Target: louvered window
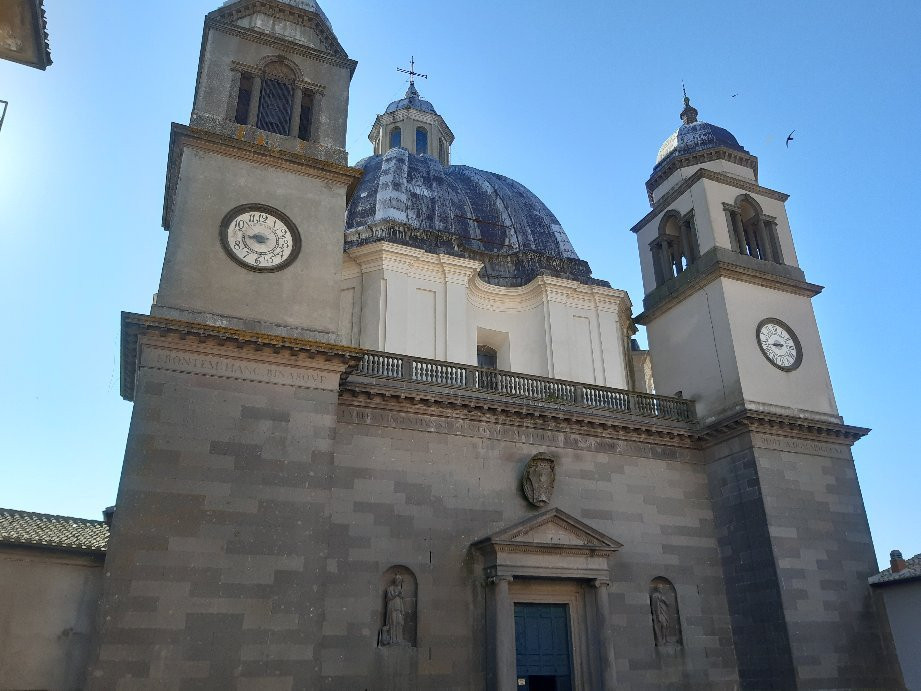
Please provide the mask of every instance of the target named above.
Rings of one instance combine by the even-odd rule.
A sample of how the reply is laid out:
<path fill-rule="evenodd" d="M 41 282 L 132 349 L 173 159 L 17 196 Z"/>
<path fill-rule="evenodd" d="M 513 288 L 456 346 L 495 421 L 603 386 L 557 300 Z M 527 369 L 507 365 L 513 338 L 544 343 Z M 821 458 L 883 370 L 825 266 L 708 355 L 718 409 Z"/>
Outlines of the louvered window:
<path fill-rule="evenodd" d="M 273 79 L 263 79 L 256 126 L 262 130 L 283 135 L 289 135 L 290 131 L 293 102 L 293 87 L 289 84 Z"/>

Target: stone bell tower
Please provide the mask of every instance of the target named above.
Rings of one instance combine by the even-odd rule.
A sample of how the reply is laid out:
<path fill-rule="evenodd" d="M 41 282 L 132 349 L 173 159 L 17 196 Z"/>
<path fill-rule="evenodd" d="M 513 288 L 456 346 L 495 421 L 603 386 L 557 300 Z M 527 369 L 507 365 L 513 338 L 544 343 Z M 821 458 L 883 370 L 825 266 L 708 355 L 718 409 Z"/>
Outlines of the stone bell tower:
<path fill-rule="evenodd" d="M 838 413 L 811 301 L 823 288 L 807 281 L 798 263 L 784 204 L 788 196 L 758 183 L 758 162 L 727 130 L 700 120 L 686 95 L 679 129 L 664 142 L 646 186 L 652 209 L 632 230 L 637 236 L 645 291 L 644 310 L 635 320 L 646 326 L 657 392 L 694 399 L 707 445 L 705 456 L 742 688 L 843 688 L 896 686 L 889 645 L 876 626 L 865 579 L 877 569 L 850 446 L 870 430 L 845 425 Z"/>
<path fill-rule="evenodd" d="M 357 181 L 357 172 L 348 168 L 345 147 L 349 84 L 356 65 L 343 50 L 327 17 L 313 0 L 236 0 L 207 15 L 190 126 L 173 125 L 162 223 L 170 235 L 158 294 L 151 314 L 335 341 L 338 314 L 338 287 L 342 258 L 342 230 L 348 187 Z"/>
<path fill-rule="evenodd" d="M 312 654 L 321 637 L 329 518 L 323 499 L 328 495 L 340 376 L 358 362 L 353 350 L 335 346 L 347 191 L 361 173 L 346 166 L 345 135 L 349 82 L 356 65 L 342 49 L 327 18 L 313 0 L 237 0 L 207 15 L 191 125 L 172 125 L 163 222 L 170 235 L 158 293 L 150 315 L 122 315 L 122 396 L 134 403 L 107 558 L 98 640 L 86 688 L 309 688 L 315 669 Z"/>

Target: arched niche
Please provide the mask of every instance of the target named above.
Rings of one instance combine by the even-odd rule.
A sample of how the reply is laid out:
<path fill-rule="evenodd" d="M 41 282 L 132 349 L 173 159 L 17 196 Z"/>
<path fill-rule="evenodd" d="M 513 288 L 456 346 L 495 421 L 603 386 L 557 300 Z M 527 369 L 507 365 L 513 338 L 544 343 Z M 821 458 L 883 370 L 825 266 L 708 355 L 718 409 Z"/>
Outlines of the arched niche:
<path fill-rule="evenodd" d="M 656 577 L 650 583 L 649 589 L 650 611 L 654 639 L 656 647 L 665 648 L 681 647 L 683 644 L 677 593 L 675 588 L 671 581 L 663 577 Z"/>
<path fill-rule="evenodd" d="M 411 568 L 401 565 L 395 565 L 383 572 L 380 581 L 381 605 L 380 627 L 378 631 L 377 642 L 378 647 L 417 647 L 417 579 Z"/>

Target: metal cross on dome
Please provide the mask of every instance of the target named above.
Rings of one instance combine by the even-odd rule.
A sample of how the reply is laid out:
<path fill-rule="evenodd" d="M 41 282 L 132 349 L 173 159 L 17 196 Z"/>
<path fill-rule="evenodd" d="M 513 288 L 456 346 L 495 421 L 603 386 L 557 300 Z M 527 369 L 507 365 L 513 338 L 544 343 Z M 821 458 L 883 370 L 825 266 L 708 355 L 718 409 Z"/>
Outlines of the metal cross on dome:
<path fill-rule="evenodd" d="M 410 70 L 406 70 L 402 68 L 396 68 L 400 72 L 405 73 L 410 75 L 410 85 L 414 85 L 414 78 L 417 77 L 428 78 L 428 75 L 416 72 L 414 68 L 415 63 L 414 60 L 414 56 L 411 56 L 410 66 L 411 64 Z"/>

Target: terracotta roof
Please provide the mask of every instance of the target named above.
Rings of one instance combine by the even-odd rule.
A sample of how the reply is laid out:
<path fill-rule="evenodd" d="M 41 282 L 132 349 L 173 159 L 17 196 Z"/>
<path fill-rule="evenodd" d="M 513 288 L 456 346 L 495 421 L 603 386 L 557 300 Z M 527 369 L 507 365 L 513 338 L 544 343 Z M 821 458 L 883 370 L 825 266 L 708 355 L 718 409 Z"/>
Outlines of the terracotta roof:
<path fill-rule="evenodd" d="M 921 554 L 918 554 L 913 557 L 906 559 L 906 568 L 894 574 L 891 568 L 884 570 L 868 579 L 870 585 L 879 585 L 918 578 L 921 578 Z"/>
<path fill-rule="evenodd" d="M 108 526 L 101 521 L 0 508 L 0 544 L 25 545 L 103 554 L 106 549 L 109 536 Z"/>

